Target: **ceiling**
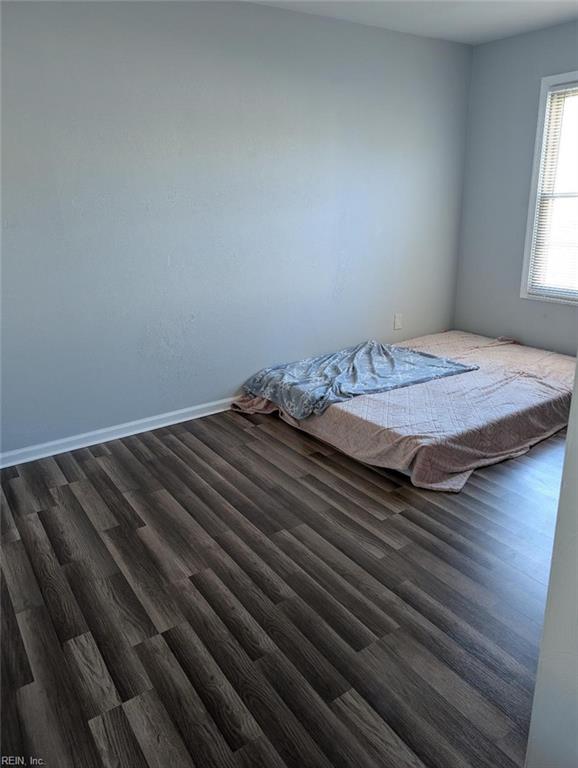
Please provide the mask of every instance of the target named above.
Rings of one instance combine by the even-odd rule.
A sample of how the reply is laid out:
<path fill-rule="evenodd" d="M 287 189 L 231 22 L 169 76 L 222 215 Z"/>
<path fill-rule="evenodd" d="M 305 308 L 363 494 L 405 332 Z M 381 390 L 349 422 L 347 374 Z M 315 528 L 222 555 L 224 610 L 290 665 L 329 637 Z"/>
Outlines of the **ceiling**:
<path fill-rule="evenodd" d="M 573 2 L 553 0 L 342 0 L 303 0 L 283 1 L 269 0 L 263 4 L 315 15 L 348 21 L 418 35 L 471 44 L 478 44 L 554 25 L 578 18 L 578 0 Z"/>

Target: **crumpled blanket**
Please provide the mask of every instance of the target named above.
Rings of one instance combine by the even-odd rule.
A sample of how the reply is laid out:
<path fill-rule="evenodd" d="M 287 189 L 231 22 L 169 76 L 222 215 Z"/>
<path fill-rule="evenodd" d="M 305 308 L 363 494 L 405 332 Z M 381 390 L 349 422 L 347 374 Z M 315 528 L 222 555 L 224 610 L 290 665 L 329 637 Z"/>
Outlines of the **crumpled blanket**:
<path fill-rule="evenodd" d="M 312 415 L 320 415 L 331 405 L 357 396 L 383 392 L 475 370 L 477 365 L 460 363 L 424 352 L 402 347 L 382 344 L 375 340 L 370 340 L 334 353 L 327 354 L 265 368 L 254 375 L 244 384 L 243 389 L 249 395 L 266 399 L 294 418 L 302 420 Z"/>
<path fill-rule="evenodd" d="M 535 444 L 567 426 L 577 358 L 518 344 L 507 338 L 491 338 L 457 330 L 405 340 L 400 346 L 467 363 L 475 363 L 479 368 L 466 376 L 453 376 L 391 391 L 356 397 L 332 406 L 323 414 L 298 421 L 266 399 L 243 395 L 232 406 L 246 413 L 278 413 L 289 424 L 365 464 L 392 469 L 409 475 L 414 486 L 439 491 L 459 492 L 475 469 L 524 454 Z"/>

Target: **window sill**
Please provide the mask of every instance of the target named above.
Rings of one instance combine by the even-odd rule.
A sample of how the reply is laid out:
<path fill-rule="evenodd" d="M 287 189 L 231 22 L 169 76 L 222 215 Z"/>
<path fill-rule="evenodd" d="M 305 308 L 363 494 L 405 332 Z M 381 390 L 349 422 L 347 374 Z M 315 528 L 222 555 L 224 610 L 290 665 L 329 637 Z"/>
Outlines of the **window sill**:
<path fill-rule="evenodd" d="M 520 298 L 531 300 L 550 303 L 570 305 L 578 308 L 578 298 L 564 298 L 553 296 L 531 294 L 523 290 L 520 294 Z"/>

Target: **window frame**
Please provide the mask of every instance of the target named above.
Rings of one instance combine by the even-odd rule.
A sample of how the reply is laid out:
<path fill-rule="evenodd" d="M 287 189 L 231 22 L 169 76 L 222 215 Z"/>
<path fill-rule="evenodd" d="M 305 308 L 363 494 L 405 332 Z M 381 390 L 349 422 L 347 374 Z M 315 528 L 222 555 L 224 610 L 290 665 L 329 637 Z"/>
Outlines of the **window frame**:
<path fill-rule="evenodd" d="M 538 188 L 543 150 L 546 110 L 549 94 L 554 91 L 563 90 L 570 86 L 578 85 L 578 70 L 577 70 L 541 78 L 538 117 L 534 150 L 527 223 L 526 230 L 520 297 L 526 299 L 578 306 L 578 299 L 530 293 L 529 288 L 529 274 L 535 221 L 537 213 L 538 195 Z"/>

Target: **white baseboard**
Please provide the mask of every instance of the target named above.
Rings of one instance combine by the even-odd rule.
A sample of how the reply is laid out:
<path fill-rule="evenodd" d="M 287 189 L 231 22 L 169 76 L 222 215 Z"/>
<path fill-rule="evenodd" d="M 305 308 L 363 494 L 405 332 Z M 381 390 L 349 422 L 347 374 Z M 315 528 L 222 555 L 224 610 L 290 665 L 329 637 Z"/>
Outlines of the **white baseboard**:
<path fill-rule="evenodd" d="M 90 446 L 112 440 L 140 433 L 189 420 L 206 416 L 228 410 L 234 398 L 226 398 L 221 400 L 206 403 L 174 411 L 76 435 L 57 440 L 0 453 L 0 468 L 7 467 Z"/>

